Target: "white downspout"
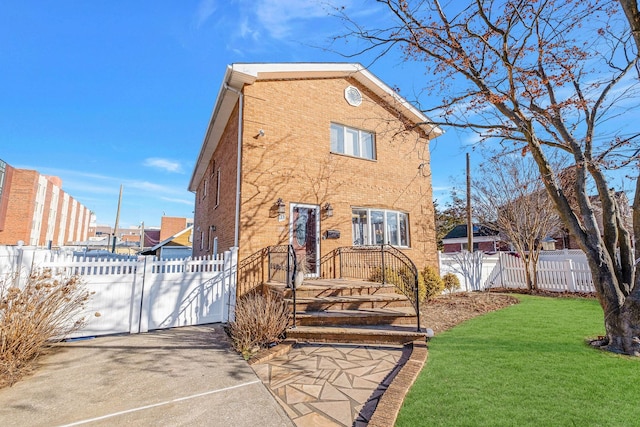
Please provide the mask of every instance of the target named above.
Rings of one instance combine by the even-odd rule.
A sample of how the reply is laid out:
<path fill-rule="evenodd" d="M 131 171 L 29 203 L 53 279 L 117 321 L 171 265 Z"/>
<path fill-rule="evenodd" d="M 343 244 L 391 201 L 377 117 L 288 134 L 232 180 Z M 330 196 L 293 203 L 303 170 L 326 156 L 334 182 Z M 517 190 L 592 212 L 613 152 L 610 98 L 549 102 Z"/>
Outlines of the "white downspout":
<path fill-rule="evenodd" d="M 239 242 L 239 226 L 240 214 L 241 192 L 241 181 L 242 149 L 242 133 L 243 129 L 242 125 L 243 115 L 243 93 L 229 86 L 225 83 L 224 85 L 225 89 L 236 93 L 239 97 L 239 111 L 238 124 L 237 147 L 237 165 L 236 188 L 237 192 L 236 196 L 235 217 L 234 240 L 234 247 L 238 248 Z"/>

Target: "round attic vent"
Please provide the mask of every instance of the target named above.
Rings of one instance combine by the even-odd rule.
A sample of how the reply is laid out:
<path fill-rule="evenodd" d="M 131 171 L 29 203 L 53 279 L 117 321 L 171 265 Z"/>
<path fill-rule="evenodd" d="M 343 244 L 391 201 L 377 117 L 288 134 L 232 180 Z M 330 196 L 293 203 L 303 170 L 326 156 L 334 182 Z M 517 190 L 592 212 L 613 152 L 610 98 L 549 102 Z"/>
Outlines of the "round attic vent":
<path fill-rule="evenodd" d="M 361 105 L 362 101 L 362 96 L 360 92 L 356 87 L 352 86 L 348 86 L 345 90 L 344 92 L 344 96 L 346 100 L 349 104 L 353 106 L 357 106 Z"/>

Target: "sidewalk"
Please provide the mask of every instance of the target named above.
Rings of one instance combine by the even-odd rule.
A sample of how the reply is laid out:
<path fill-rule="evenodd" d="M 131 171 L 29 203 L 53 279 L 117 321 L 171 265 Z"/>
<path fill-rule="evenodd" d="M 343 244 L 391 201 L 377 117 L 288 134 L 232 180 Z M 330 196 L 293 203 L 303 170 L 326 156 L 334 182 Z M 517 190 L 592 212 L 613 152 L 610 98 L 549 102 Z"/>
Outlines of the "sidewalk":
<path fill-rule="evenodd" d="M 0 426 L 52 426 L 75 425 L 105 426 L 120 425 L 153 426 L 163 425 L 251 426 L 269 427 L 294 426 L 290 419 L 246 362 L 230 348 L 221 324 L 171 329 L 136 335 L 112 336 L 60 344 L 54 353 L 42 357 L 36 372 L 9 388 L 0 389 Z"/>

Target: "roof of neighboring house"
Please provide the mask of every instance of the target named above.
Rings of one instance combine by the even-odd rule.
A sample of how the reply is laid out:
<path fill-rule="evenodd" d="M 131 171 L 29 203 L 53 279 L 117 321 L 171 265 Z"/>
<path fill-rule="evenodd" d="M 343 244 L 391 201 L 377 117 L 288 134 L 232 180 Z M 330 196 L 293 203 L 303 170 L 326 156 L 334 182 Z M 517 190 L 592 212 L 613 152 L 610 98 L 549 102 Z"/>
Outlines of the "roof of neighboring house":
<path fill-rule="evenodd" d="M 258 80 L 277 79 L 330 78 L 349 77 L 354 79 L 398 110 L 409 120 L 424 130 L 432 139 L 444 133 L 442 129 L 432 124 L 431 120 L 387 85 L 375 76 L 359 63 L 236 63 L 228 66 L 221 87 L 219 91 L 206 134 L 188 187 L 189 191 L 195 192 L 199 183 L 204 175 L 210 158 L 215 150 L 244 85 L 253 83 Z"/>
<path fill-rule="evenodd" d="M 477 225 L 473 224 L 473 237 L 492 236 L 498 236 L 499 232 L 487 226 L 483 225 Z M 467 224 L 462 224 L 454 227 L 443 239 L 466 238 L 467 236 Z"/>
<path fill-rule="evenodd" d="M 152 254 L 161 247 L 166 246 L 179 246 L 190 247 L 190 243 L 189 245 L 182 244 L 182 240 L 186 237 L 188 240 L 188 235 L 184 236 L 186 233 L 190 233 L 193 229 L 193 225 L 188 227 L 160 242 L 151 248 L 141 253 L 144 255 Z M 182 235 L 184 238 L 180 239 Z M 173 241 L 180 240 L 177 242 Z"/>

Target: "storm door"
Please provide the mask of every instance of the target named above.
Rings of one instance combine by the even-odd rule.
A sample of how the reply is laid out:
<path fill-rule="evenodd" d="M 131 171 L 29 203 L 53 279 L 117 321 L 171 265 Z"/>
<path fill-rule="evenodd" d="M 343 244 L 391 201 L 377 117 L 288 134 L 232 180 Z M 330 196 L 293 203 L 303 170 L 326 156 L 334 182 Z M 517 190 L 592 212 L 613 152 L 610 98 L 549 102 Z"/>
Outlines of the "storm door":
<path fill-rule="evenodd" d="M 320 232 L 320 209 L 318 205 L 295 204 L 291 205 L 290 241 L 296 253 L 296 257 L 299 262 L 304 262 L 306 276 L 311 277 L 317 277 L 319 272 L 319 246 L 320 242 L 319 238 Z"/>

